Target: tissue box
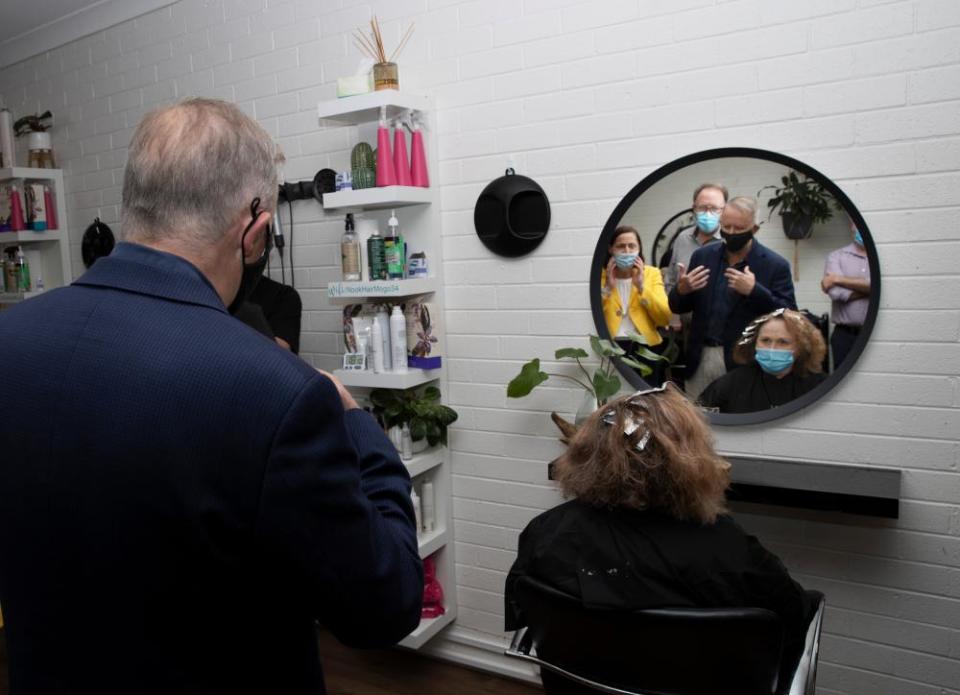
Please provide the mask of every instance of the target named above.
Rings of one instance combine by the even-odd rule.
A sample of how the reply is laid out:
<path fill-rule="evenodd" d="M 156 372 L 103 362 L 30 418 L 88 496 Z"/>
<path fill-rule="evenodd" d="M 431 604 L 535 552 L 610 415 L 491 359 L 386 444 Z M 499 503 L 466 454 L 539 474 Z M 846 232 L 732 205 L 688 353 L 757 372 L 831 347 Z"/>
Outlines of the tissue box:
<path fill-rule="evenodd" d="M 439 314 L 433 311 L 434 307 L 433 303 L 422 301 L 411 301 L 406 304 L 404 311 L 406 322 L 408 365 L 412 368 L 433 369 L 441 367 L 441 358 L 442 346 L 436 334 L 437 328 L 436 322 Z"/>
<path fill-rule="evenodd" d="M 373 85 L 372 72 L 367 74 L 353 75 L 345 77 L 341 77 L 337 79 L 337 98 L 344 97 L 367 93 L 373 91 Z"/>

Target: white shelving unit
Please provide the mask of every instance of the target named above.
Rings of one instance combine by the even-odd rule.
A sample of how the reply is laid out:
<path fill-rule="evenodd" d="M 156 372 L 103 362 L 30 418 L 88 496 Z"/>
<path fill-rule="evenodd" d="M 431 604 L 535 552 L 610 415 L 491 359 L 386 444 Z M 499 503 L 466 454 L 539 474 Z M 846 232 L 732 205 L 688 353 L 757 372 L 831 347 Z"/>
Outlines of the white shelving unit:
<path fill-rule="evenodd" d="M 432 201 L 433 190 L 428 188 L 405 186 L 387 186 L 325 193 L 323 197 L 323 206 L 325 210 L 382 210 L 427 204 Z"/>
<path fill-rule="evenodd" d="M 328 284 L 327 296 L 330 301 L 336 303 L 356 303 L 364 301 L 383 302 L 392 299 L 401 298 L 437 292 L 438 282 L 433 278 L 416 278 L 375 281 L 350 281 L 332 282 Z"/>
<path fill-rule="evenodd" d="M 358 213 L 375 217 L 381 230 L 385 229 L 390 210 L 397 210 L 401 230 L 411 252 L 424 251 L 429 261 L 430 276 L 425 278 L 363 282 L 330 282 L 327 291 L 330 304 L 391 303 L 428 294 L 440 325 L 434 329 L 443 342 L 443 293 L 439 275 L 442 248 L 440 234 L 439 199 L 435 188 L 392 186 L 324 194 L 324 207 L 326 211 Z M 452 507 L 452 480 L 449 451 L 444 447 L 436 447 L 420 453 L 405 463 L 417 489 L 421 493 L 423 480 L 429 479 L 433 483 L 436 527 L 429 533 L 421 533 L 418 544 L 421 558 L 432 556 L 436 563 L 437 577 L 443 588 L 445 614 L 436 618 L 422 620 L 418 628 L 400 644 L 416 650 L 456 619 L 457 609 Z M 318 105 L 318 117 L 324 126 L 349 126 L 357 129 L 354 141 L 364 140 L 375 144 L 376 129 L 381 107 L 385 107 L 388 120 L 409 108 L 425 114 L 427 126 L 424 132 L 429 175 L 435 180 L 438 169 L 436 150 L 436 121 L 430 98 L 391 90 L 386 90 L 323 102 Z M 437 370 L 410 369 L 406 374 L 385 373 L 375 374 L 371 371 L 336 370 L 335 374 L 351 390 L 363 391 L 375 388 L 407 389 L 433 382 L 447 394 L 445 355 L 444 364 Z"/>
<path fill-rule="evenodd" d="M 17 245 L 21 245 L 30 263 L 31 279 L 35 288 L 38 280 L 42 279 L 46 290 L 69 284 L 73 280 L 69 252 L 65 198 L 62 171 L 58 169 L 24 167 L 0 168 L 0 187 L 6 188 L 7 184 L 15 184 L 22 195 L 25 184 L 42 183 L 50 188 L 56 208 L 58 228 L 41 231 L 10 231 L 0 232 L 0 249 Z M 22 293 L 0 292 L 0 306 L 17 303 L 38 295 L 36 291 Z M 35 267 L 38 260 L 40 267 Z"/>

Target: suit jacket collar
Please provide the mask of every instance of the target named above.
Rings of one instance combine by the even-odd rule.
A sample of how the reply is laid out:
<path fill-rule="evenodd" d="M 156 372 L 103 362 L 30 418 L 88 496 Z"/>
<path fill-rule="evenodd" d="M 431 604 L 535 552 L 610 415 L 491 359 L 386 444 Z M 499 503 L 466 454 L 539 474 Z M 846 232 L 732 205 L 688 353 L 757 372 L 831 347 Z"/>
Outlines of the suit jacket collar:
<path fill-rule="evenodd" d="M 113 288 L 175 301 L 205 306 L 225 312 L 225 306 L 210 282 L 193 264 L 179 256 L 134 243 L 120 242 L 109 256 L 100 259 L 84 274 L 72 284 L 78 285 Z"/>

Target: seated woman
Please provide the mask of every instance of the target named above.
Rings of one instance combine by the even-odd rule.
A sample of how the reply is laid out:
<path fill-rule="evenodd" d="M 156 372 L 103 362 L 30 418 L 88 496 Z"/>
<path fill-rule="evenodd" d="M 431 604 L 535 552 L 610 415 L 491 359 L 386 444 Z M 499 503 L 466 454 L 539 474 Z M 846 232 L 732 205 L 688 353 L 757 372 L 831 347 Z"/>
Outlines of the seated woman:
<path fill-rule="evenodd" d="M 626 226 L 616 228 L 614 237 L 608 249 L 608 262 L 601 276 L 601 295 L 603 312 L 610 337 L 626 350 L 628 355 L 649 365 L 654 371 L 645 378 L 648 382 L 657 385 L 663 382 L 664 361 L 648 359 L 636 353 L 638 345 L 627 337 L 632 333 L 637 333 L 646 340 L 648 349 L 658 353 L 664 341 L 657 328 L 668 326 L 671 314 L 660 269 L 645 264 L 639 234 L 635 228 Z"/>
<path fill-rule="evenodd" d="M 706 408 L 715 408 L 722 413 L 745 413 L 765 410 L 785 404 L 811 390 L 826 378 L 821 369 L 826 347 L 820 331 L 799 312 L 786 309 L 778 309 L 753 321 L 743 332 L 733 351 L 733 359 L 743 366 L 734 369 L 712 382 L 700 395 L 698 402 Z"/>
<path fill-rule="evenodd" d="M 631 610 L 660 607 L 763 607 L 778 613 L 785 626 L 785 663 L 794 664 L 802 651 L 805 628 L 815 607 L 777 558 L 743 530 L 726 513 L 724 492 L 729 482 L 729 464 L 714 452 L 710 430 L 703 414 L 670 384 L 607 403 L 581 426 L 553 470 L 565 496 L 575 498 L 535 517 L 520 535 L 518 555 L 505 583 L 506 630 L 515 630 L 525 625 L 524 606 L 517 601 L 516 583 L 522 576 L 531 576 L 581 600 L 585 607 Z"/>

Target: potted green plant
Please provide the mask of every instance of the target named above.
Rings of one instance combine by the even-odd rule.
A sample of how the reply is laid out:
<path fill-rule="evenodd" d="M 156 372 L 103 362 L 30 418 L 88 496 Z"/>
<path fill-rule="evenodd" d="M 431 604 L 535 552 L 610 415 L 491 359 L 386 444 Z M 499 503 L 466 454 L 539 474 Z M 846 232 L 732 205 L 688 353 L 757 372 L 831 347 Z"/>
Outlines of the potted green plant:
<path fill-rule="evenodd" d="M 785 235 L 792 240 L 806 239 L 811 235 L 814 224 L 822 224 L 833 217 L 833 208 L 839 209 L 839 205 L 833 196 L 818 181 L 793 171 L 781 177 L 781 186 L 772 185 L 766 186 L 758 191 L 758 198 L 766 190 L 773 189 L 773 196 L 766 202 L 769 209 L 768 219 L 774 212 L 779 211 L 782 221 Z"/>
<path fill-rule="evenodd" d="M 419 391 L 415 389 L 398 390 L 390 389 L 375 389 L 369 394 L 374 413 L 382 418 L 386 427 L 408 425 L 415 450 L 439 444 L 447 445 L 447 427 L 458 419 L 458 414 L 450 407 L 440 404 L 440 390 L 435 386 L 428 386 Z"/>
<path fill-rule="evenodd" d="M 577 384 L 585 390 L 584 402 L 576 414 L 576 425 L 596 409 L 602 406 L 621 389 L 621 382 L 615 371 L 615 358 L 638 371 L 642 377 L 653 372 L 650 366 L 626 356 L 626 351 L 612 341 L 590 334 L 589 339 L 592 350 L 600 359 L 599 365 L 591 374 L 580 360 L 590 356 L 583 348 L 566 347 L 555 351 L 555 360 L 573 359 L 582 375 L 576 377 L 565 374 L 544 372 L 540 368 L 540 359 L 536 358 L 524 364 L 519 374 L 510 381 L 507 387 L 507 397 L 518 398 L 526 396 L 538 385 L 548 380 L 551 376 L 568 380 Z M 634 333 L 628 337 L 638 344 L 637 353 L 647 359 L 669 361 L 669 357 L 659 355 L 644 347 L 646 340 L 638 334 Z M 552 416 L 563 431 L 563 426 L 557 421 L 559 417 L 554 412 Z"/>

